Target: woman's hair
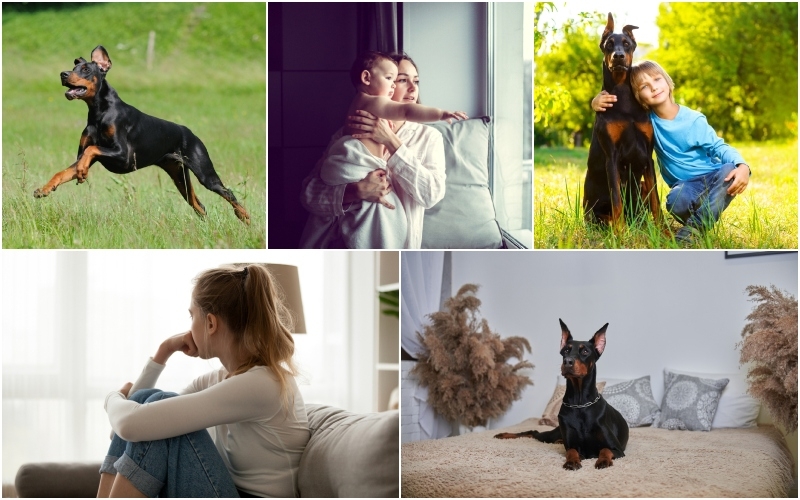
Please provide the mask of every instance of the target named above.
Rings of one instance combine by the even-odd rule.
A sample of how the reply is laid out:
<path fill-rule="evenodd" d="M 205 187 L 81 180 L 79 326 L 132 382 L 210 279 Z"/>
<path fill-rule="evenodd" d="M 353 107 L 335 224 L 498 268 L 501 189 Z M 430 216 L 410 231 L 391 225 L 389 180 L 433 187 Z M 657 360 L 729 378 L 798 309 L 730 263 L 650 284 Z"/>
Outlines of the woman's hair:
<path fill-rule="evenodd" d="M 411 63 L 418 72 L 420 72 L 416 64 L 411 57 L 404 52 L 399 52 L 393 53 L 387 55 L 399 66 L 401 61 L 405 60 Z M 418 91 L 417 96 L 416 104 L 421 104 L 419 97 L 419 93 Z"/>
<path fill-rule="evenodd" d="M 284 303 L 281 293 L 266 266 L 258 264 L 232 264 L 204 271 L 196 277 L 192 299 L 195 305 L 205 314 L 213 314 L 226 323 L 233 337 L 235 349 L 242 349 L 249 356 L 244 363 L 232 371 L 231 376 L 244 373 L 254 366 L 263 366 L 272 371 L 280 384 L 284 410 L 290 410 L 287 378 L 297 376 L 297 370 L 292 360 L 294 349 L 294 341 L 291 334 L 293 323 L 290 312 Z"/>
<path fill-rule="evenodd" d="M 646 110 L 650 108 L 640 100 L 639 89 L 642 80 L 641 76 L 645 74 L 651 77 L 662 76 L 668 84 L 669 88 L 669 97 L 671 102 L 675 102 L 673 94 L 674 86 L 673 81 L 663 68 L 654 61 L 645 60 L 634 64 L 631 67 L 629 75 L 633 92 L 636 99 Z"/>
<path fill-rule="evenodd" d="M 362 71 L 370 71 L 378 64 L 382 61 L 386 60 L 397 64 L 392 57 L 384 53 L 376 51 L 367 51 L 360 53 L 351 66 L 350 73 L 351 82 L 357 90 L 362 83 L 361 78 Z"/>

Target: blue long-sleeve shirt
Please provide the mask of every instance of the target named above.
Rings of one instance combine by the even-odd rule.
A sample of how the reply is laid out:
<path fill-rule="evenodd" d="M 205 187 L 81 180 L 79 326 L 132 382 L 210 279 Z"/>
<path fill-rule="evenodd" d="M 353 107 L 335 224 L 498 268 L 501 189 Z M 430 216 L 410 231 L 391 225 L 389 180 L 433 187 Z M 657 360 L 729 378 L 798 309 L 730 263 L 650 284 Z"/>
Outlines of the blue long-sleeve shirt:
<path fill-rule="evenodd" d="M 681 105 L 678 112 L 673 120 L 663 119 L 651 111 L 650 115 L 654 131 L 654 142 L 656 154 L 662 176 L 668 186 L 672 187 L 678 183 L 718 170 L 722 164 L 731 163 L 736 165 L 746 162 L 736 149 L 725 143 L 708 123 L 704 114 Z"/>

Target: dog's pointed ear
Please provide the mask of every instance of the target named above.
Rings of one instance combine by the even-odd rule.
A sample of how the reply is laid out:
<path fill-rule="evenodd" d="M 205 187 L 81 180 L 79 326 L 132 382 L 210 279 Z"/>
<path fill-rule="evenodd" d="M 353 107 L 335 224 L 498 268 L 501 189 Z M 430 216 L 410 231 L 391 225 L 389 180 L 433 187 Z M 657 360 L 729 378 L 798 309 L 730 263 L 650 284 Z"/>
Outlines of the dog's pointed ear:
<path fill-rule="evenodd" d="M 112 63 L 108 54 L 106 50 L 102 45 L 98 45 L 91 53 L 91 60 L 99 66 L 103 73 L 107 73 L 111 69 Z"/>
<path fill-rule="evenodd" d="M 601 51 L 605 44 L 606 39 L 613 33 L 614 29 L 614 23 L 613 18 L 611 13 L 609 11 L 608 15 L 607 24 L 604 30 L 601 38 L 600 45 Z"/>
<path fill-rule="evenodd" d="M 562 331 L 562 336 L 560 348 L 559 350 L 562 350 L 568 342 L 572 341 L 572 337 L 570 332 L 568 328 L 560 318 L 559 320 Z"/>
<path fill-rule="evenodd" d="M 634 43 L 635 45 L 635 38 L 632 31 L 634 29 L 638 29 L 638 27 L 636 26 L 631 25 L 627 25 L 623 27 L 622 32 L 631 39 Z"/>
<path fill-rule="evenodd" d="M 74 60 L 74 65 L 76 66 L 82 63 L 85 63 L 86 61 L 84 58 L 80 57 Z"/>
<path fill-rule="evenodd" d="M 602 354 L 606 345 L 606 331 L 608 326 L 607 322 L 602 328 L 595 333 L 593 337 L 591 342 L 593 343 L 594 347 L 598 354 L 598 359 Z"/>

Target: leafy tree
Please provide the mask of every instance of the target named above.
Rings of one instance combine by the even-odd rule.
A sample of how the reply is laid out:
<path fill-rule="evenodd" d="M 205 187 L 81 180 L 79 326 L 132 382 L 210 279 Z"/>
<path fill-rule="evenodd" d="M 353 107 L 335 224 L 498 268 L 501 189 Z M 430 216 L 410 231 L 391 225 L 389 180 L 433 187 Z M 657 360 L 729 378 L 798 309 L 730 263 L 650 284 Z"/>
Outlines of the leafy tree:
<path fill-rule="evenodd" d="M 791 137 L 797 134 L 798 81 L 797 64 L 798 3 L 772 3 L 675 3 L 661 4 L 657 21 L 660 31 L 660 48 L 647 55 L 662 65 L 674 80 L 676 87 L 675 95 L 678 102 L 703 112 L 717 132 L 728 139 Z"/>
<path fill-rule="evenodd" d="M 600 13 L 583 15 L 583 22 L 566 24 L 559 32 L 560 38 L 551 44 L 548 51 L 537 55 L 534 83 L 537 114 L 535 120 L 534 129 L 536 144 L 549 143 L 566 143 L 571 141 L 580 146 L 584 138 L 590 137 L 594 116 L 589 104 L 592 98 L 599 92 L 602 82 L 602 57 L 596 32 L 597 25 L 604 22 Z"/>

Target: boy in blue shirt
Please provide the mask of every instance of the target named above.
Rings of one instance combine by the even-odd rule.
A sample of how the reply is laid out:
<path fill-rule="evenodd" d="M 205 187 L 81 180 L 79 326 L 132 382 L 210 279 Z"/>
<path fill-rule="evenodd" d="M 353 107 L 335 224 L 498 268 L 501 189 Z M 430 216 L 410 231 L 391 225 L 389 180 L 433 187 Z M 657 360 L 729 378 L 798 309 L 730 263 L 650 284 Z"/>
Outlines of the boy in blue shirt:
<path fill-rule="evenodd" d="M 649 110 L 654 132 L 654 147 L 663 179 L 670 188 L 666 203 L 667 210 L 684 226 L 676 234 L 676 240 L 683 242 L 691 240 L 693 230 L 704 232 L 712 227 L 735 196 L 744 192 L 749 182 L 750 168 L 738 152 L 719 138 L 702 113 L 675 103 L 673 95 L 674 84 L 671 78 L 656 62 L 642 61 L 632 66 L 629 75 L 634 95 L 641 105 Z M 602 112 L 616 101 L 617 97 L 604 91 L 592 100 L 592 108 L 597 112 Z"/>

